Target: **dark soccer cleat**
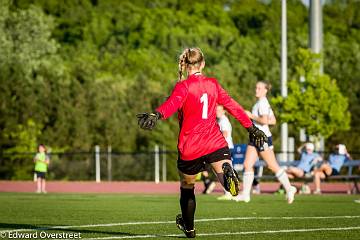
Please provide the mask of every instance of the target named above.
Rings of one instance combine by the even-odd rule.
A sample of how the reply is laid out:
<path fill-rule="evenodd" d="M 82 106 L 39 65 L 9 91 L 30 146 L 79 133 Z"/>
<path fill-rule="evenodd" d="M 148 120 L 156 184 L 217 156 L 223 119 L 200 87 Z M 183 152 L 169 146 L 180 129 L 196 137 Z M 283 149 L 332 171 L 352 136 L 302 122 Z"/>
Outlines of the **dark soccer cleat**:
<path fill-rule="evenodd" d="M 185 224 L 181 214 L 178 214 L 176 217 L 176 224 L 179 229 L 184 232 L 187 238 L 195 238 L 196 235 L 195 230 L 195 229 L 190 230 L 186 230 Z"/>
<path fill-rule="evenodd" d="M 237 174 L 229 163 L 225 162 L 222 166 L 223 171 L 224 175 L 224 187 L 226 191 L 231 192 L 229 193 L 233 196 L 237 196 L 239 192 L 239 179 Z"/>

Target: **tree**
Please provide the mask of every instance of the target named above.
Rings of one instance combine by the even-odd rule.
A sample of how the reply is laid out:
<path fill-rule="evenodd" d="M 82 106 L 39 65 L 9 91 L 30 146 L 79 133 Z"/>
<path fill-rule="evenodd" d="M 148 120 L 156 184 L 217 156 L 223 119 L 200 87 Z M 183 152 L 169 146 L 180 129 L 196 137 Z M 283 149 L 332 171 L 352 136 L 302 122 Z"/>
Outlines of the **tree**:
<path fill-rule="evenodd" d="M 199 46 L 205 54 L 206 60 L 205 75 L 218 78 L 221 84 L 244 108 L 249 109 L 255 101 L 254 90 L 257 79 L 271 81 L 273 94 L 280 92 L 280 28 L 281 6 L 280 1 L 252 1 L 204 0 L 200 1 L 146 0 L 108 0 L 104 1 L 88 0 L 1 0 L 0 11 L 0 152 L 21 144 L 17 138 L 9 138 L 19 134 L 19 126 L 26 126 L 30 118 L 41 130 L 37 140 L 62 151 L 90 151 L 96 143 L 103 146 L 110 145 L 114 151 L 127 151 L 152 150 L 154 144 L 165 145 L 168 150 L 175 150 L 179 128 L 176 116 L 165 122 L 161 122 L 153 132 L 144 132 L 137 127 L 136 113 L 153 110 L 169 95 L 177 79 L 177 57 L 184 47 Z M 360 122 L 359 66 L 360 62 L 360 1 L 333 1 L 324 5 L 324 72 L 337 79 L 341 92 L 349 98 L 349 110 L 351 114 L 351 132 L 337 132 L 326 141 L 330 145 L 341 142 L 345 143 L 350 151 L 360 147 L 358 139 Z M 291 79 L 298 79 L 299 73 L 295 67 L 299 60 L 298 48 L 307 46 L 308 37 L 307 28 L 308 12 L 305 5 L 299 0 L 288 0 L 288 72 Z M 231 118 L 235 142 L 246 143 L 248 134 L 235 119 Z M 279 128 L 274 128 L 275 147 L 279 146 Z M 334 90 L 329 83 L 323 90 L 326 94 Z M 297 134 L 292 125 L 289 129 L 290 134 Z M 332 83 L 330 78 L 321 81 Z"/>
<path fill-rule="evenodd" d="M 25 125 L 30 118 L 37 125 L 43 125 L 50 116 L 48 105 L 51 94 L 49 86 L 55 85 L 63 74 L 64 69 L 60 58 L 56 53 L 59 46 L 51 37 L 51 33 L 53 26 L 53 22 L 51 17 L 45 15 L 40 8 L 35 7 L 31 7 L 25 10 L 10 11 L 10 4 L 6 2 L 0 6 L 0 83 L 0 125 L 1 133 L 17 132 L 19 125 Z M 10 148 L 18 142 L 12 142 L 8 135 L 0 134 L 0 144 Z"/>
<path fill-rule="evenodd" d="M 7 175 L 12 172 L 10 169 L 13 169 L 14 172 L 11 178 L 16 180 L 21 179 L 31 179 L 31 174 L 33 169 L 33 165 L 31 160 L 33 156 L 31 154 L 37 147 L 38 143 L 38 138 L 41 134 L 41 126 L 37 126 L 35 122 L 30 118 L 24 125 L 20 124 L 16 126 L 16 130 L 9 133 L 5 132 L 3 134 L 17 144 L 5 150 L 5 156 L 4 158 L 8 157 L 9 161 L 5 161 L 4 168 L 10 170 L 10 171 L 3 173 Z M 21 153 L 25 154 L 26 158 L 25 163 L 23 156 L 19 157 L 16 153 Z"/>
<path fill-rule="evenodd" d="M 320 54 L 313 54 L 310 50 L 299 48 L 298 53 L 297 78 L 290 81 L 288 85 L 289 94 L 286 98 L 279 96 L 272 101 L 280 110 L 280 120 L 294 125 L 296 129 L 305 128 L 308 135 L 328 137 L 338 131 L 348 130 L 350 127 L 350 113 L 348 110 L 348 99 L 342 95 L 334 79 L 331 79 L 329 75 L 319 73 Z M 301 76 L 305 77 L 305 81 L 298 81 Z"/>

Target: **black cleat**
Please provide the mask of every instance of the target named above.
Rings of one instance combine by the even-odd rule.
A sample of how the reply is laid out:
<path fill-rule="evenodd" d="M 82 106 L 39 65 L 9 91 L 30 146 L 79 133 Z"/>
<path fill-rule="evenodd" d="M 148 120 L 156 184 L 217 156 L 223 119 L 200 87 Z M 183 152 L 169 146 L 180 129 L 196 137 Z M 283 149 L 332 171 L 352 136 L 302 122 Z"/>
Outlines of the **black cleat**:
<path fill-rule="evenodd" d="M 237 174 L 229 163 L 225 162 L 222 166 L 223 171 L 224 175 L 224 189 L 231 193 L 232 196 L 237 196 L 239 192 L 239 179 Z"/>
<path fill-rule="evenodd" d="M 178 214 L 176 217 L 176 224 L 179 229 L 184 232 L 187 238 L 195 238 L 196 235 L 195 230 L 195 229 L 190 230 L 186 230 L 185 224 L 181 214 Z"/>

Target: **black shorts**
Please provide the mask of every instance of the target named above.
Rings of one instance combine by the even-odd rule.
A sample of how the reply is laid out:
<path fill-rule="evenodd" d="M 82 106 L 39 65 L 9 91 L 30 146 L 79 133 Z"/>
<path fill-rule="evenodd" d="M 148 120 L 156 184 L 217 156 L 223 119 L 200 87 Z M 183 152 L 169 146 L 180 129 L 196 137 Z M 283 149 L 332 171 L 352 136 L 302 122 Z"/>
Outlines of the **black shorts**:
<path fill-rule="evenodd" d="M 264 143 L 264 147 L 260 148 L 256 147 L 254 142 L 250 141 L 248 144 L 248 145 L 253 146 L 260 152 L 266 150 L 264 149 L 271 148 L 272 150 L 273 146 L 272 137 L 273 136 L 268 137 L 268 142 L 266 142 Z"/>
<path fill-rule="evenodd" d="M 199 158 L 192 160 L 188 160 L 186 161 L 179 158 L 177 162 L 177 167 L 180 172 L 190 175 L 194 175 L 205 170 L 205 164 L 208 163 L 208 164 L 222 160 L 226 159 L 231 160 L 231 156 L 230 151 L 228 147 L 225 147 L 203 156 Z"/>
<path fill-rule="evenodd" d="M 35 171 L 37 178 L 40 178 L 45 179 L 46 177 L 46 172 L 43 172 Z"/>

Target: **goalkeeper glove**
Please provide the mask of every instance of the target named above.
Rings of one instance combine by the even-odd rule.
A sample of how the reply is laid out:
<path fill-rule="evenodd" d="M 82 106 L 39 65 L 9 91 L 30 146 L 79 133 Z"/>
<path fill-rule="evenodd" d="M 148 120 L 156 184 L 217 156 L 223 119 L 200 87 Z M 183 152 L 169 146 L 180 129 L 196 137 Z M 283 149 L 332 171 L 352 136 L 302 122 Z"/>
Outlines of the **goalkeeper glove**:
<path fill-rule="evenodd" d="M 247 129 L 249 133 L 249 138 L 250 142 L 254 143 L 257 148 L 262 149 L 265 142 L 268 142 L 268 139 L 264 132 L 258 128 L 254 125 L 252 125 Z"/>
<path fill-rule="evenodd" d="M 138 122 L 138 126 L 139 124 L 140 128 L 148 130 L 152 130 L 156 125 L 158 119 L 159 120 L 161 118 L 161 114 L 160 113 L 155 111 L 154 113 L 141 113 L 137 114 Z"/>

